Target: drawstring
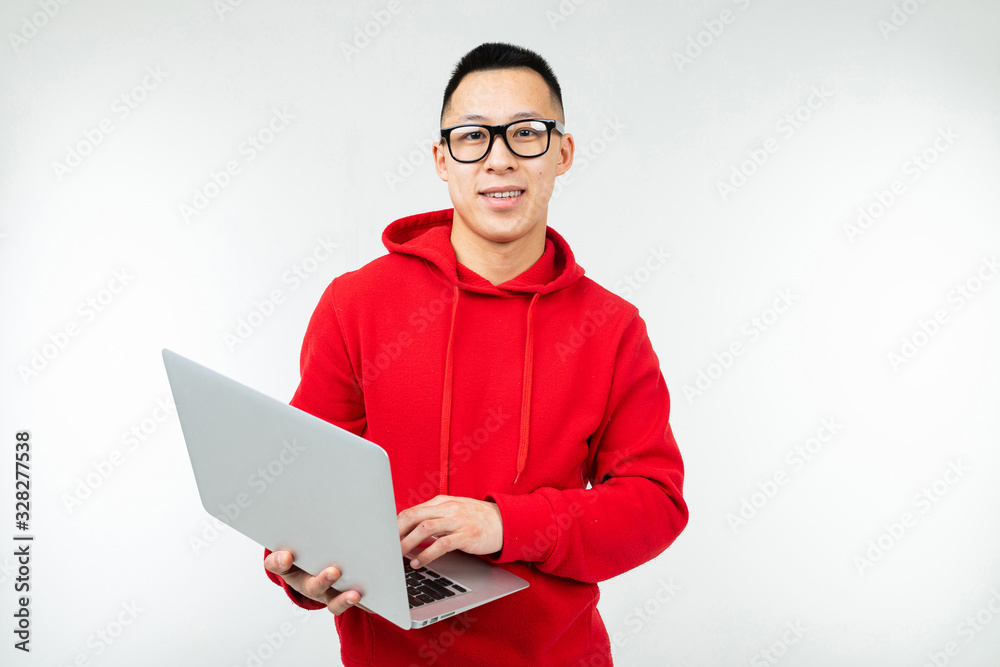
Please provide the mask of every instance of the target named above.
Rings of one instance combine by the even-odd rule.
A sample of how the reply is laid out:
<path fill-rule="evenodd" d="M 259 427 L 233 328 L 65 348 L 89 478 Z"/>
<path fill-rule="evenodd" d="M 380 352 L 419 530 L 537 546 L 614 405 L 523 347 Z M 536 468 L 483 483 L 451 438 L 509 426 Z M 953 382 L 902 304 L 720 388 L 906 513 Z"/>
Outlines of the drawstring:
<path fill-rule="evenodd" d="M 453 383 L 454 334 L 459 293 L 459 288 L 455 284 L 453 304 L 445 361 L 440 443 L 439 493 L 446 496 L 448 492 L 448 467 L 451 413 L 452 409 Z M 512 484 L 516 485 L 526 465 L 529 438 L 531 393 L 533 364 L 533 337 L 532 316 L 534 307 L 541 293 L 534 293 L 528 308 L 522 388 L 521 416 L 515 478 Z"/>
<path fill-rule="evenodd" d="M 528 308 L 522 391 L 521 418 L 518 452 L 517 456 L 516 473 L 513 484 L 516 485 L 521 473 L 525 467 L 527 455 L 530 420 L 530 410 L 533 358 L 533 342 L 532 313 L 534 306 L 540 295 L 537 291 L 532 298 Z"/>
<path fill-rule="evenodd" d="M 444 384 L 442 406 L 440 452 L 439 491 L 440 495 L 448 495 L 448 461 L 449 453 L 450 421 L 452 405 L 453 367 L 453 354 L 454 332 L 459 293 L 459 289 L 456 284 L 454 288 L 452 313 L 445 361 Z"/>

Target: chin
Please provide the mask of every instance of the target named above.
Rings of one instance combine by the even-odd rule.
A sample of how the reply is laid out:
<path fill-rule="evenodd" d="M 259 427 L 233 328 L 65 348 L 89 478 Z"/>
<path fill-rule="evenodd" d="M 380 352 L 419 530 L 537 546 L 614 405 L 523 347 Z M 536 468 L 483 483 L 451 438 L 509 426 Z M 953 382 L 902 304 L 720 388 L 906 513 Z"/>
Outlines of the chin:
<path fill-rule="evenodd" d="M 473 231 L 483 237 L 495 242 L 507 242 L 515 240 L 525 235 L 529 230 L 530 226 L 519 217 L 511 216 L 484 216 L 475 221 Z"/>

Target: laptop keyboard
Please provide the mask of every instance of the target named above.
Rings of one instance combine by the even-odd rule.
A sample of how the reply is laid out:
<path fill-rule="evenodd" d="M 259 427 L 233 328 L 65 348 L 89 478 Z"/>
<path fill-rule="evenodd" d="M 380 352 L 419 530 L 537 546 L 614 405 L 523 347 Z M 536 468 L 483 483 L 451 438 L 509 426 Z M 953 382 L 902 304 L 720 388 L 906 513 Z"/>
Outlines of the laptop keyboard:
<path fill-rule="evenodd" d="M 404 568 L 409 604 L 410 609 L 443 599 L 448 598 L 468 592 L 467 588 L 452 581 L 432 570 L 422 567 L 415 570 L 410 566 L 409 559 L 403 555 Z"/>

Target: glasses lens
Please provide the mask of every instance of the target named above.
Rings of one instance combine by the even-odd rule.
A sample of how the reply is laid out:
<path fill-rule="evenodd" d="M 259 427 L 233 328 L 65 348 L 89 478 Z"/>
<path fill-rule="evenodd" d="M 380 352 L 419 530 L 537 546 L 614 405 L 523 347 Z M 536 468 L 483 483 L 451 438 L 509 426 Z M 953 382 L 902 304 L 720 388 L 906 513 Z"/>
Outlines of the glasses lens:
<path fill-rule="evenodd" d="M 511 125 L 507 130 L 507 138 L 512 151 L 520 157 L 536 157 L 546 152 L 548 146 L 549 134 L 546 124 L 535 120 L 528 120 Z"/>
<path fill-rule="evenodd" d="M 490 135 L 489 130 L 480 126 L 470 125 L 457 127 L 450 132 L 450 145 L 453 156 L 456 160 L 473 161 L 480 159 L 485 155 L 489 143 Z"/>

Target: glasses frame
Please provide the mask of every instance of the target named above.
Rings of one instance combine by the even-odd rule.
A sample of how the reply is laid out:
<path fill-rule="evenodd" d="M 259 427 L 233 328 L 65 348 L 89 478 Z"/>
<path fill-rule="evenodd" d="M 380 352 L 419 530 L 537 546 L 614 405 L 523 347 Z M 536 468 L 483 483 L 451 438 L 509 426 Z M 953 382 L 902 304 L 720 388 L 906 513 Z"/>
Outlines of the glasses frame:
<path fill-rule="evenodd" d="M 565 129 L 563 124 L 557 120 L 551 119 L 529 118 L 516 120 L 502 125 L 489 125 L 470 123 L 466 123 L 441 129 L 441 139 L 445 140 L 451 157 L 457 162 L 469 164 L 481 161 L 490 154 L 496 136 L 501 136 L 509 151 L 518 158 L 529 159 L 542 156 L 549 150 L 551 143 L 551 134 L 553 129 L 565 136 Z M 540 122 L 546 125 L 547 133 L 546 147 L 541 153 L 531 156 L 525 156 L 518 153 L 512 148 L 506 135 L 507 129 L 513 125 L 531 121 Z M 464 127 L 476 127 L 488 130 L 491 135 L 485 152 L 480 158 L 473 160 L 461 160 L 455 157 L 450 142 L 450 135 L 452 131 Z"/>

